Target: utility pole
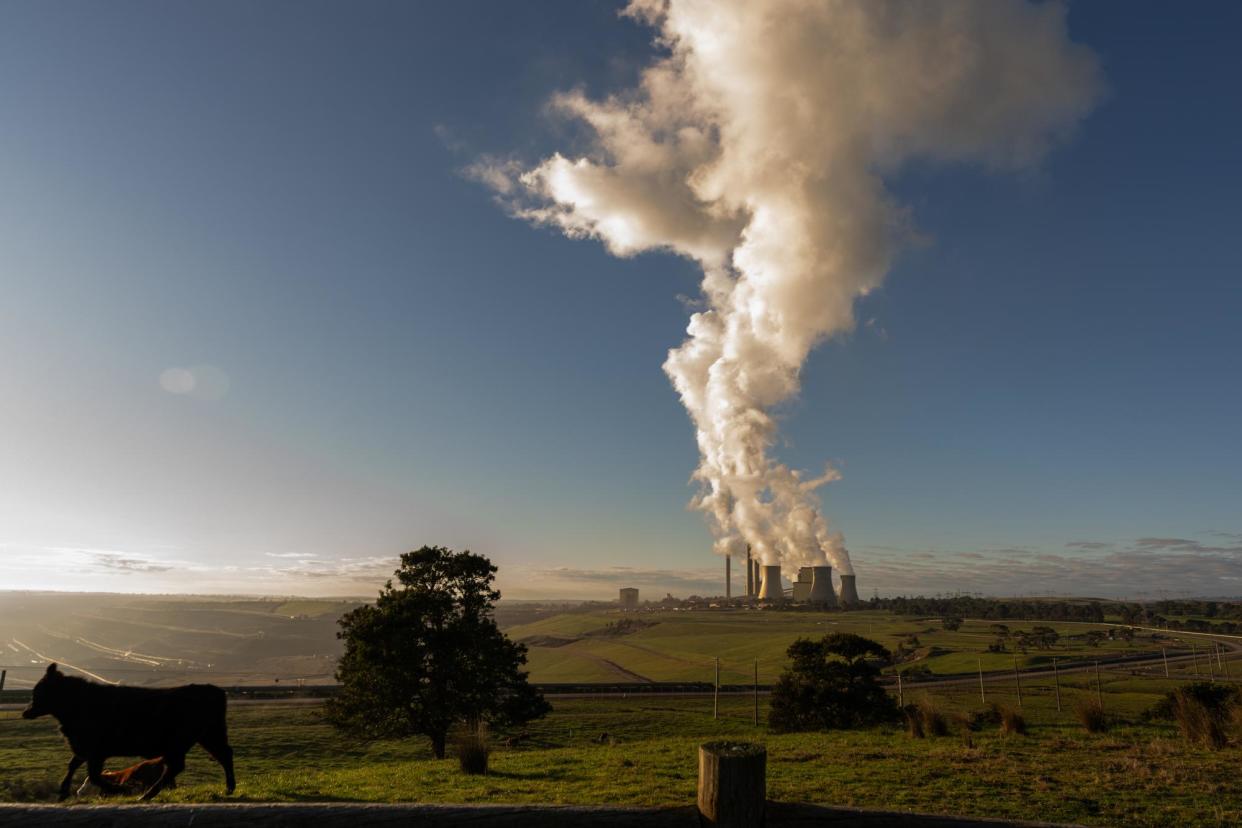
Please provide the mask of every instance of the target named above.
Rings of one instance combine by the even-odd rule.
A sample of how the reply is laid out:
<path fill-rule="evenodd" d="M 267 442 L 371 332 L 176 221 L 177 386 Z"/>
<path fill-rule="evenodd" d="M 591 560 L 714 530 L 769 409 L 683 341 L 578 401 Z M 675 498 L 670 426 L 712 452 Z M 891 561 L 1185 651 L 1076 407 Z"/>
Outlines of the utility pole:
<path fill-rule="evenodd" d="M 759 726 L 759 700 L 758 677 L 758 662 L 757 658 L 754 662 L 753 690 L 754 704 L 754 723 L 756 727 Z"/>
<path fill-rule="evenodd" d="M 715 657 L 715 676 L 714 685 L 713 708 L 713 719 L 718 719 L 720 679 L 719 670 L 719 658 Z"/>
<path fill-rule="evenodd" d="M 1014 671 L 1017 693 L 1017 700 L 1019 709 L 1021 710 L 1023 705 L 1022 702 L 1022 694 L 1020 680 L 1020 674 L 1018 666 L 1017 657 L 1015 652 L 1014 657 Z"/>
<path fill-rule="evenodd" d="M 1062 710 L 1061 697 L 1059 685 L 1059 674 L 1056 657 L 1054 657 L 1052 661 L 1054 676 L 1054 680 L 1056 700 L 1057 710 L 1059 714 Z"/>

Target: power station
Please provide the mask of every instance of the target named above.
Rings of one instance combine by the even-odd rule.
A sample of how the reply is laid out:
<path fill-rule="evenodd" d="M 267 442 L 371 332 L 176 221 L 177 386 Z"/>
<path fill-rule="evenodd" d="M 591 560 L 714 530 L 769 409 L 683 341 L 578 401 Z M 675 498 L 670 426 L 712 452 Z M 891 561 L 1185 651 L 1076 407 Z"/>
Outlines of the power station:
<path fill-rule="evenodd" d="M 839 574 L 840 589 L 834 589 L 832 581 L 832 566 L 820 565 L 800 567 L 791 589 L 784 589 L 780 565 L 762 565 L 753 556 L 748 545 L 746 560 L 746 601 L 768 606 L 776 606 L 788 604 L 805 605 L 826 609 L 858 607 L 860 603 L 856 586 L 856 576 L 852 574 Z M 725 601 L 732 601 L 731 576 L 731 555 L 725 555 Z"/>

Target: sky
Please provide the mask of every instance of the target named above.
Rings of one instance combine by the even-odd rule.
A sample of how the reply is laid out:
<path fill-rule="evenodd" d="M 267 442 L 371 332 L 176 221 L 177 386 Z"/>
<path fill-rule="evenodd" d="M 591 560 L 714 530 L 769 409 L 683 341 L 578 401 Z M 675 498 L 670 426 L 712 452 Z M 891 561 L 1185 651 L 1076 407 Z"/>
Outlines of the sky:
<path fill-rule="evenodd" d="M 528 170 L 556 152 L 589 153 L 589 134 L 548 102 L 573 89 L 595 102 L 633 87 L 664 51 L 649 23 L 618 15 L 619 3 L 14 3 L 6 5 L 0 32 L 0 588 L 369 596 L 407 550 L 431 543 L 488 555 L 507 598 L 614 597 L 617 586 L 639 586 L 647 596 L 722 593 L 722 568 L 690 478 L 700 460 L 693 426 L 661 365 L 684 338 L 702 274 L 694 261 L 659 249 L 619 258 L 599 242 L 520 219 L 477 174 L 479 159 L 506 159 Z M 774 408 L 780 431 L 771 452 L 792 468 L 841 473 L 819 493 L 854 562 L 860 594 L 1242 595 L 1242 515 L 1240 209 L 1242 114 L 1236 104 L 1242 57 L 1233 44 L 1242 9 L 1220 1 L 1177 16 L 1155 2 L 1070 3 L 1067 36 L 1096 55 L 1102 82 L 1088 112 L 1036 162 L 1010 172 L 975 163 L 914 161 L 882 172 L 886 191 L 914 230 L 878 286 L 854 304 L 855 327 L 829 335 L 800 366 L 800 390 Z"/>

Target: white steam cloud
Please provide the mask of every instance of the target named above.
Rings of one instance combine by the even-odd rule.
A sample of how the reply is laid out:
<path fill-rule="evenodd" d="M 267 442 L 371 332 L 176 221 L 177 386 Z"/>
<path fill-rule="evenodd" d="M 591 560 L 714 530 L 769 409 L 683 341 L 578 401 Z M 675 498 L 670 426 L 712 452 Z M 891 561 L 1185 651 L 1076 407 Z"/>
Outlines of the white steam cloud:
<path fill-rule="evenodd" d="M 575 237 L 597 238 L 617 257 L 662 249 L 695 259 L 702 267 L 704 309 L 690 317 L 687 341 L 671 352 L 664 366 L 695 425 L 702 460 L 694 475 L 701 488 L 693 503 L 709 515 L 718 551 L 743 552 L 747 543 L 767 562 L 801 566 L 829 561 L 843 573 L 853 571 L 841 537 L 824 518 L 816 489 L 840 475 L 832 468 L 810 477 L 770 456 L 778 428 L 772 409 L 798 392 L 801 368 L 811 350 L 827 337 L 853 329 L 853 300 L 878 287 L 909 232 L 903 210 L 885 190 L 884 179 L 910 161 L 977 162 L 995 169 L 1020 169 L 1034 164 L 1090 111 L 1102 88 L 1095 55 L 1068 39 L 1063 5 L 1012 0 L 908 1 L 854 0 L 633 0 L 623 13 L 656 29 L 663 55 L 644 71 L 639 87 L 599 101 L 575 90 L 553 98 L 554 109 L 589 126 L 593 147 L 582 158 L 556 154 L 532 167 L 486 157 L 471 169 L 515 215 Z"/>

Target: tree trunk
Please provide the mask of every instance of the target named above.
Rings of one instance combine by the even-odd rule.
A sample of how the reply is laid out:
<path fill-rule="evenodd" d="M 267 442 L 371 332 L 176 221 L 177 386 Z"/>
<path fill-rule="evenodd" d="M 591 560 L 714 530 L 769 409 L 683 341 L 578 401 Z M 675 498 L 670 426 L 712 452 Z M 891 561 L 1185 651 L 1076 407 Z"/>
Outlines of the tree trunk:
<path fill-rule="evenodd" d="M 433 749 L 433 753 L 436 759 L 442 759 L 445 757 L 446 737 L 446 732 L 439 732 L 430 735 Z"/>
<path fill-rule="evenodd" d="M 700 824 L 706 828 L 758 828 L 764 824 L 766 793 L 766 747 L 757 744 L 734 742 L 712 742 L 701 745 L 699 751 L 698 802 Z"/>

